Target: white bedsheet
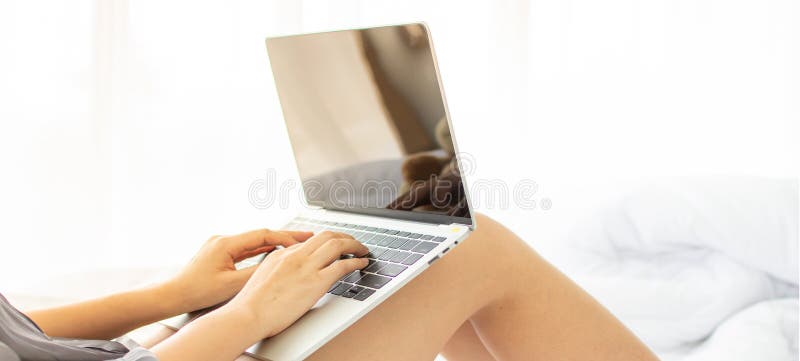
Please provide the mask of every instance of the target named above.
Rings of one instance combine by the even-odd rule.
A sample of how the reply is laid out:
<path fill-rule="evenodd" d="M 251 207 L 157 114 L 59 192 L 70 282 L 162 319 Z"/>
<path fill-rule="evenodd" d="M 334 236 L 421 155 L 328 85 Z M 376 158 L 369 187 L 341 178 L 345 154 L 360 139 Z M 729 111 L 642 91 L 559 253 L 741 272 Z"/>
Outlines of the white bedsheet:
<path fill-rule="evenodd" d="M 567 240 L 578 266 L 569 273 L 603 303 L 666 360 L 798 360 L 798 185 L 796 180 L 779 180 L 748 178 L 705 178 L 701 179 L 673 179 L 643 184 L 639 190 L 629 192 L 579 225 Z"/>

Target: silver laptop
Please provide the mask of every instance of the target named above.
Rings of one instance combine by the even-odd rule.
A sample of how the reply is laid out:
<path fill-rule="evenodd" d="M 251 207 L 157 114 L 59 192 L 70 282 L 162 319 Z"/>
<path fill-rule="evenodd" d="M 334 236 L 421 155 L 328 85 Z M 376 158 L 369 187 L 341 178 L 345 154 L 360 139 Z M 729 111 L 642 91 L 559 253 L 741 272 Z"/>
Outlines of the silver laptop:
<path fill-rule="evenodd" d="M 451 124 L 428 28 L 424 23 L 266 38 L 266 43 L 271 66 L 286 125 L 303 185 L 303 191 L 308 207 L 287 225 L 286 229 L 315 231 L 332 230 L 350 234 L 370 248 L 370 265 L 336 282 L 311 310 L 286 330 L 249 348 L 247 354 L 263 360 L 300 360 L 311 354 L 418 275 L 467 236 L 474 226 Z M 166 320 L 164 324 L 177 329 L 202 313 L 198 312 Z M 243 261 L 240 267 L 258 264 L 262 256 Z"/>

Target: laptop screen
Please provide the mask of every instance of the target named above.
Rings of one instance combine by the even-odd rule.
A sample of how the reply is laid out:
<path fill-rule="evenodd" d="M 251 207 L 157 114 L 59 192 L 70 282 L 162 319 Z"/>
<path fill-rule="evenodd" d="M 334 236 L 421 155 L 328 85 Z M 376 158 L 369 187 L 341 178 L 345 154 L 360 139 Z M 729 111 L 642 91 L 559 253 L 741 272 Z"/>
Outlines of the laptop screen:
<path fill-rule="evenodd" d="M 405 25 L 268 38 L 267 43 L 269 57 L 288 132 L 308 203 L 332 209 L 438 223 L 473 224 L 465 191 L 428 31 L 422 23 Z"/>

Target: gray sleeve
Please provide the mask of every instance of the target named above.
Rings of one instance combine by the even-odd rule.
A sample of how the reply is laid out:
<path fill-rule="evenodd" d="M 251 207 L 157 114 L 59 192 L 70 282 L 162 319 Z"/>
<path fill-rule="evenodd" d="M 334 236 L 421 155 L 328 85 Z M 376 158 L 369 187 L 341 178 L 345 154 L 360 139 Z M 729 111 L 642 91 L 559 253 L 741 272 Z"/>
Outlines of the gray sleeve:
<path fill-rule="evenodd" d="M 126 346 L 130 351 L 123 356 L 113 360 L 116 361 L 158 361 L 157 357 L 151 351 L 147 349 L 142 347 L 131 338 L 127 336 L 123 336 L 115 340 Z"/>
<path fill-rule="evenodd" d="M 15 352 L 9 347 L 4 343 L 0 340 L 0 360 L 9 361 L 20 361 L 20 359 L 16 352 Z"/>
<path fill-rule="evenodd" d="M 131 348 L 127 354 L 120 358 L 114 359 L 116 361 L 158 361 L 157 357 L 151 351 L 141 347 Z"/>

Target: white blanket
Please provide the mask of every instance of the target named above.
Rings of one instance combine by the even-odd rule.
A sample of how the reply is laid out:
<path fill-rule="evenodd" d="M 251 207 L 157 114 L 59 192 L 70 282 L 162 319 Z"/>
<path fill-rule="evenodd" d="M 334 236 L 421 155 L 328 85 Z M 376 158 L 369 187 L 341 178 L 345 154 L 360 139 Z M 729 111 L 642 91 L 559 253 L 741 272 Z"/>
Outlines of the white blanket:
<path fill-rule="evenodd" d="M 796 180 L 722 178 L 674 179 L 651 182 L 616 200 L 613 204 L 584 222 L 569 236 L 569 244 L 580 266 L 570 273 L 666 360 L 798 360 L 798 184 Z"/>

